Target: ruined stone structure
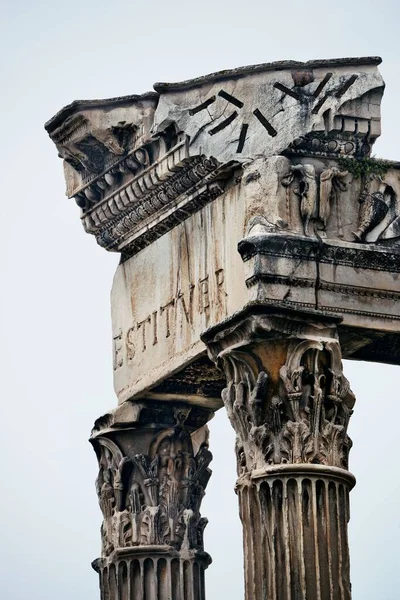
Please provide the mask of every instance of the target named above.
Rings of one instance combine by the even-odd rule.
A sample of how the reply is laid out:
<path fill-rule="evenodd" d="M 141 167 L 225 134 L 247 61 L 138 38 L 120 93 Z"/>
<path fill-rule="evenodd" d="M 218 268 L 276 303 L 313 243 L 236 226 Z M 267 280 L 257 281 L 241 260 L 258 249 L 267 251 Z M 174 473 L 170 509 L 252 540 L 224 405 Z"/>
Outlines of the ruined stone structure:
<path fill-rule="evenodd" d="M 350 600 L 351 592 L 347 535 L 349 493 L 356 481 L 349 470 L 350 439 L 347 430 L 356 400 L 342 369 L 342 358 L 400 364 L 400 165 L 370 158 L 373 143 L 380 134 L 380 104 L 384 88 L 378 57 L 264 64 L 222 72 L 175 84 L 159 83 L 146 95 L 71 103 L 45 125 L 63 160 L 68 195 L 80 206 L 83 226 L 107 250 L 121 254 L 112 289 L 114 376 L 118 407 L 96 420 L 91 438 L 100 466 L 96 489 L 103 514 L 101 557 L 92 564 L 99 574 L 103 600 L 204 600 L 204 573 L 211 560 L 202 543 L 206 520 L 201 514 L 201 501 L 211 473 L 207 421 L 224 405 L 236 434 L 237 487 L 244 538 L 245 594 L 247 600 Z"/>

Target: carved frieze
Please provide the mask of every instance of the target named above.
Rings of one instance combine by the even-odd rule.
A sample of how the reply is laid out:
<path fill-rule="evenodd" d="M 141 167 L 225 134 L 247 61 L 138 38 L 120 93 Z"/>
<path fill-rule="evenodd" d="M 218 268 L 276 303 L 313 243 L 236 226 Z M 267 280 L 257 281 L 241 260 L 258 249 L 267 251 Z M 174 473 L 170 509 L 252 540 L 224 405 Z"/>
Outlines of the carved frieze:
<path fill-rule="evenodd" d="M 331 167 L 322 171 L 317 179 L 315 168 L 313 164 L 291 164 L 289 172 L 281 181 L 282 185 L 287 189 L 287 207 L 288 223 L 292 224 L 293 220 L 291 213 L 294 202 L 290 192 L 292 188 L 293 194 L 299 198 L 300 213 L 304 229 L 304 235 L 308 236 L 315 233 L 315 229 L 311 231 L 310 226 L 312 222 L 317 224 L 317 229 L 325 231 L 327 227 L 332 210 L 336 210 L 337 234 L 342 239 L 343 233 L 340 193 L 347 189 L 346 179 L 348 175 L 348 171 L 342 171 L 337 167 Z"/>
<path fill-rule="evenodd" d="M 310 235 L 310 220 L 317 217 L 316 211 L 317 207 L 317 185 L 315 173 L 315 169 L 313 165 L 292 165 L 289 172 L 282 180 L 282 185 L 288 188 L 296 181 L 296 185 L 293 188 L 294 194 L 299 197 L 299 203 L 300 213 L 303 223 L 305 236 Z M 290 194 L 288 194 L 287 205 L 287 215 L 289 225 L 292 221 L 291 214 L 291 201 Z"/>
<path fill-rule="evenodd" d="M 276 232 L 285 235 L 289 233 L 321 239 L 373 244 L 394 245 L 399 244 L 400 202 L 400 184 L 398 164 L 370 159 L 366 161 L 354 159 L 338 160 L 318 159 L 312 156 L 305 158 L 286 158 L 281 156 L 255 160 L 244 169 L 243 185 L 248 205 L 248 219 L 247 236 L 262 232 Z M 363 169 L 373 171 L 367 175 L 357 173 Z"/>
<path fill-rule="evenodd" d="M 400 238 L 400 201 L 398 189 L 398 185 L 399 177 L 390 171 L 382 175 L 372 174 L 362 177 L 362 186 L 359 198 L 359 212 L 357 226 L 357 230 L 353 232 L 355 240 L 359 242 L 364 242 L 386 243 L 389 239 L 393 243 L 397 243 Z"/>

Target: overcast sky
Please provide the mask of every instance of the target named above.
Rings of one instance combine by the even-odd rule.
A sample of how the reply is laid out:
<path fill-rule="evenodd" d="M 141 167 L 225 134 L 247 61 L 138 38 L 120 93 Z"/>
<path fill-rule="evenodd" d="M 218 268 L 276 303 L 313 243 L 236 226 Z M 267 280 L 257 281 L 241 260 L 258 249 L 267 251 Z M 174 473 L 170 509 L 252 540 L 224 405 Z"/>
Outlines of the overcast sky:
<path fill-rule="evenodd" d="M 398 0 L 274 1 L 203 0 L 199 2 L 114 0 L 3 0 L 1 36 L 1 158 L 2 176 L 0 206 L 1 244 L 1 394 L 0 597 L 5 600 L 99 600 L 98 581 L 89 563 L 99 555 L 101 518 L 94 486 L 97 469 L 95 455 L 87 441 L 93 420 L 117 403 L 112 386 L 111 333 L 109 310 L 109 292 L 118 256 L 106 253 L 81 227 L 78 207 L 64 197 L 62 163 L 42 124 L 64 105 L 78 98 L 98 98 L 145 92 L 157 81 L 177 81 L 228 68 L 276 60 L 382 55 L 381 71 L 388 85 L 383 102 L 383 135 L 374 148 L 378 156 L 399 160 L 399 62 L 400 12 Z M 358 399 L 350 430 L 354 443 L 350 465 L 359 482 L 352 494 L 350 534 L 354 600 L 396 600 L 400 599 L 399 434 L 399 367 L 345 362 L 345 372 Z M 215 559 L 207 574 L 207 599 L 243 600 L 241 530 L 233 488 L 235 479 L 234 436 L 223 410 L 212 422 L 213 472 L 202 511 L 210 520 L 206 533 L 206 548 Z"/>

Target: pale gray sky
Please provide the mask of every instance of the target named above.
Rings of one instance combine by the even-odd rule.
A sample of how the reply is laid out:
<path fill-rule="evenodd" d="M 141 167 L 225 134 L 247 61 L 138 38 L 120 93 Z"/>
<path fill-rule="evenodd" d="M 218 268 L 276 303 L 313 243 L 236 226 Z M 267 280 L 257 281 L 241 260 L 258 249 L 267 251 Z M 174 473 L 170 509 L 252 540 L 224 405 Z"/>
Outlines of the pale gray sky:
<path fill-rule="evenodd" d="M 109 292 L 118 257 L 97 247 L 94 239 L 84 234 L 74 202 L 65 199 L 62 164 L 42 125 L 62 106 L 77 98 L 98 98 L 145 92 L 156 81 L 175 81 L 241 65 L 292 58 L 299 60 L 345 56 L 382 55 L 381 70 L 388 86 L 383 103 L 383 133 L 374 150 L 380 157 L 400 159 L 398 101 L 399 93 L 399 5 L 397 0 L 271 1 L 204 0 L 200 2 L 115 0 L 2 0 L 1 52 L 2 190 L 0 203 L 1 243 L 0 261 L 1 275 L 1 421 L 0 448 L 2 460 L 0 507 L 0 597 L 5 600 L 99 600 L 98 583 L 89 563 L 99 555 L 101 519 L 94 486 L 97 469 L 95 456 L 87 440 L 94 419 L 116 404 L 112 386 Z M 351 545 L 353 600 L 396 600 L 400 599 L 399 434 L 399 367 L 346 363 L 344 368 L 358 399 L 350 430 L 354 443 L 350 465 L 359 482 L 352 494 Z M 206 532 L 206 548 L 215 560 L 208 572 L 208 599 L 243 600 L 241 531 L 233 488 L 235 477 L 233 433 L 222 410 L 212 424 L 213 474 L 202 509 L 210 522 Z"/>

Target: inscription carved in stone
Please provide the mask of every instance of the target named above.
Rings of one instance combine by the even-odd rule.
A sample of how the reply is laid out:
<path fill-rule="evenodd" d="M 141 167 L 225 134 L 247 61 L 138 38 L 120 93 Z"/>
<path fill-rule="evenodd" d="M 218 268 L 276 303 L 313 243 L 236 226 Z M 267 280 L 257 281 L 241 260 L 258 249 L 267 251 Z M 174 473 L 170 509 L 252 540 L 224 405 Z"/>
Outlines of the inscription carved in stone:
<path fill-rule="evenodd" d="M 246 302 L 247 294 L 242 261 L 237 251 L 237 241 L 243 234 L 243 215 L 239 213 L 238 198 L 235 188 L 216 204 L 205 207 L 151 245 L 118 266 L 112 290 L 113 351 L 114 361 L 114 385 L 120 402 L 148 391 L 173 372 L 205 354 L 205 349 L 200 339 L 201 332 L 229 315 Z M 220 237 L 224 231 L 225 242 L 221 245 Z M 215 248 L 212 254 L 207 250 L 211 247 Z M 149 360 L 153 368 L 148 371 Z"/>
<path fill-rule="evenodd" d="M 177 330 L 184 323 L 191 328 L 194 324 L 194 314 L 206 315 L 206 321 L 211 309 L 211 294 L 216 295 L 218 304 L 223 307 L 226 303 L 227 295 L 224 285 L 225 274 L 223 269 L 217 269 L 212 276 L 208 275 L 198 280 L 197 285 L 190 283 L 186 293 L 181 290 L 177 292 L 176 296 L 163 304 L 157 310 L 153 311 L 143 319 L 133 324 L 125 333 L 121 332 L 114 336 L 114 370 L 124 365 L 124 361 L 130 361 L 134 360 L 136 353 L 143 353 L 165 339 L 177 335 Z M 222 314 L 227 313 L 224 307 Z"/>

